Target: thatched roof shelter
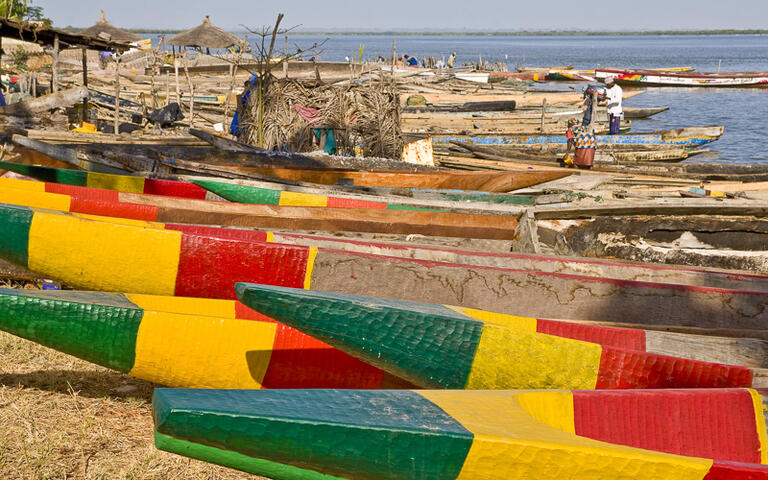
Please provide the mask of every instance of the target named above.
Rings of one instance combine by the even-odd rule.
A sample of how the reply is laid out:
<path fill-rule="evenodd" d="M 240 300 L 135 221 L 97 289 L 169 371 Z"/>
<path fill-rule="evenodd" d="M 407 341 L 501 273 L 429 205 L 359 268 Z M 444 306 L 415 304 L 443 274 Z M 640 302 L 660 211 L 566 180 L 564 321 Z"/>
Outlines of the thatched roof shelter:
<path fill-rule="evenodd" d="M 211 48 L 227 48 L 240 43 L 241 41 L 238 37 L 221 29 L 212 24 L 208 16 L 206 16 L 204 22 L 199 26 L 176 35 L 167 40 L 168 44 L 176 46 Z"/>
<path fill-rule="evenodd" d="M 79 34 L 86 37 L 99 38 L 111 41 L 123 43 L 130 43 L 138 41 L 142 39 L 141 37 L 135 34 L 111 25 L 105 18 L 103 9 L 101 11 L 101 17 L 99 21 L 92 26 L 79 32 Z"/>

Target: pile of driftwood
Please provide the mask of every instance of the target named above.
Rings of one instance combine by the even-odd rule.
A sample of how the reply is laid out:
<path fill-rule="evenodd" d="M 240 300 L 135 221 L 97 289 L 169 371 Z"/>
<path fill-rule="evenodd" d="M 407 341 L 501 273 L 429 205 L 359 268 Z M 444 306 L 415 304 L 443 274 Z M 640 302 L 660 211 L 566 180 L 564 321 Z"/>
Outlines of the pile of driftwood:
<path fill-rule="evenodd" d="M 258 81 L 249 97 L 239 122 L 245 133 L 240 137 L 242 141 L 270 150 L 275 149 L 296 152 L 305 152 L 317 149 L 318 145 L 313 145 L 314 129 L 333 129 L 338 153 L 345 155 L 355 155 L 356 146 L 362 147 L 363 156 L 399 158 L 403 145 L 400 123 L 400 108 L 397 88 L 388 82 L 372 81 L 363 84 L 347 83 L 340 85 L 319 85 L 314 81 L 273 78 L 261 85 L 260 96 Z"/>

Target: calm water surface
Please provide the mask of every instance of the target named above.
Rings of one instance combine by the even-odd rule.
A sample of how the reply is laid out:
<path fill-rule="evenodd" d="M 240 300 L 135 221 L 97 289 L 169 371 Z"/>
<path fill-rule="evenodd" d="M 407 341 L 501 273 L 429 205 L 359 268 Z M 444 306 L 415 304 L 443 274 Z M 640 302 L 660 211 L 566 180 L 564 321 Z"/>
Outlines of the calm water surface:
<path fill-rule="evenodd" d="M 331 36 L 294 35 L 289 38 L 289 47 L 306 49 L 314 43 L 327 39 L 317 58 L 329 61 L 340 61 L 357 54 L 360 46 L 364 46 L 364 58 L 374 58 L 378 55 L 391 59 L 393 39 L 397 42 L 398 54 L 445 57 L 452 51 L 456 51 L 458 64 L 481 57 L 491 62 L 504 61 L 511 69 L 517 66 L 546 66 L 573 65 L 580 68 L 611 67 L 651 68 L 658 67 L 691 66 L 700 71 L 717 71 L 719 63 L 721 71 L 768 71 L 768 35 L 701 36 L 508 36 L 335 35 Z M 725 125 L 725 135 L 708 147 L 714 152 L 695 157 L 695 161 L 715 161 L 735 163 L 768 163 L 767 129 L 768 125 L 768 89 L 706 89 L 650 88 L 646 93 L 628 100 L 626 106 L 671 106 L 670 110 L 646 120 L 634 121 L 632 131 L 641 132 L 695 125 Z M 572 83 L 542 84 L 546 88 L 582 90 L 583 84 Z"/>

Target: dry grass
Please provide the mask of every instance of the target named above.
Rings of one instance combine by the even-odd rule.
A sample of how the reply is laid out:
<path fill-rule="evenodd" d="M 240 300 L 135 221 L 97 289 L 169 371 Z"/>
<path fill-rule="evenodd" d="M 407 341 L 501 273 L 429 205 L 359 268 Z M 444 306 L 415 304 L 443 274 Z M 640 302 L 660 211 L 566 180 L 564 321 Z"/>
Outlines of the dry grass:
<path fill-rule="evenodd" d="M 153 385 L 80 360 L 0 331 L 0 477 L 4 479 L 143 479 L 225 480 L 258 477 L 155 450 L 152 438 L 151 399 Z M 114 393 L 110 390 L 127 384 L 134 385 L 139 388 L 131 394 Z"/>

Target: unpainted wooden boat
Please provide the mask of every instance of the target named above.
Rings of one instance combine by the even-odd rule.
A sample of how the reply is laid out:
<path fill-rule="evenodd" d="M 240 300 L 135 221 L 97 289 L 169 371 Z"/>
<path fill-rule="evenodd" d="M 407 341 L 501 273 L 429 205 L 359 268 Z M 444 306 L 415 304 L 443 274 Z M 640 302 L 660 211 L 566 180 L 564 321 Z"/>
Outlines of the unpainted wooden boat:
<path fill-rule="evenodd" d="M 371 172 L 334 169 L 263 168 L 259 167 L 227 167 L 237 171 L 250 172 L 290 180 L 329 185 L 344 183 L 345 179 L 351 184 L 359 186 L 466 190 L 496 192 L 507 192 L 554 180 L 568 176 L 571 172 L 559 170 L 543 171 L 497 172 L 462 172 L 452 171 L 418 172 L 381 171 Z"/>
<path fill-rule="evenodd" d="M 8 186 L 0 191 L 0 202 L 74 213 L 98 215 L 148 221 L 302 230 L 342 231 L 390 233 L 509 240 L 514 238 L 519 213 L 490 215 L 416 209 L 391 209 L 285 206 L 263 205 L 184 199 L 55 184 L 59 193 L 45 193 L 45 183 L 0 178 L 0 185 Z"/>
<path fill-rule="evenodd" d="M 652 478 L 662 480 L 765 479 L 768 475 L 766 460 L 765 396 L 752 389 L 706 389 L 603 391 L 491 391 L 412 390 L 392 391 L 332 390 L 264 390 L 256 391 L 173 389 L 156 389 L 152 400 L 156 447 L 272 478 L 433 480 L 534 478 L 539 479 Z"/>
<path fill-rule="evenodd" d="M 768 72 L 724 72 L 720 73 L 704 72 L 687 73 L 683 72 L 660 72 L 643 70 L 597 69 L 595 75 L 597 79 L 604 80 L 609 77 L 614 79 L 618 84 L 633 86 L 659 86 L 682 87 L 768 87 Z"/>
<path fill-rule="evenodd" d="M 643 282 L 501 268 L 452 264 L 340 251 L 323 248 L 228 239 L 168 229 L 161 225 L 131 220 L 85 218 L 63 213 L 9 205 L 0 205 L 0 228 L 8 234 L 0 238 L 0 257 L 75 288 L 137 293 L 232 299 L 236 281 L 355 294 L 374 292 L 384 298 L 418 301 L 427 297 L 437 303 L 498 310 L 525 316 L 582 320 L 598 319 L 614 322 L 762 330 L 768 317 L 768 293 Z"/>
<path fill-rule="evenodd" d="M 477 131 L 487 133 L 509 134 L 513 135 L 542 133 L 549 134 L 563 134 L 567 129 L 568 116 L 556 116 L 546 117 L 543 122 L 540 114 L 538 119 L 535 115 L 525 118 L 520 118 L 503 114 L 474 113 L 470 114 L 444 113 L 430 113 L 426 114 L 405 113 L 401 114 L 401 128 L 404 133 L 416 133 L 445 134 Z M 607 124 L 599 123 L 594 126 L 596 133 L 607 133 L 608 129 Z M 621 120 L 621 131 L 629 131 L 631 127 L 631 121 Z"/>
<path fill-rule="evenodd" d="M 468 101 L 477 102 L 504 101 L 514 101 L 518 109 L 525 106 L 536 106 L 540 107 L 545 100 L 547 105 L 566 104 L 577 104 L 582 103 L 584 99 L 582 94 L 578 92 L 542 92 L 529 92 L 518 94 L 497 94 L 493 95 L 489 94 L 466 94 L 415 92 L 424 97 L 428 104 L 437 105 L 463 104 Z M 624 100 L 644 93 L 640 90 L 626 90 L 623 94 Z M 401 105 L 405 105 L 406 100 L 406 96 L 401 96 Z"/>
<path fill-rule="evenodd" d="M 537 332 L 537 320 L 462 308 L 425 303 L 388 300 L 373 297 L 240 283 L 236 287 L 239 300 L 251 308 L 423 388 L 476 389 L 585 389 L 752 387 L 752 371 L 743 367 L 693 361 L 601 344 L 599 338 L 582 341 Z M 579 326 L 562 322 L 558 325 L 563 331 L 576 330 Z M 616 336 L 627 335 L 625 331 L 616 331 Z"/>
<path fill-rule="evenodd" d="M 140 379 L 172 387 L 209 388 L 401 388 L 407 383 L 293 329 L 255 312 L 236 301 L 131 294 L 72 291 L 43 291 L 0 289 L 0 329 L 7 332 L 99 365 L 123 372 Z"/>

